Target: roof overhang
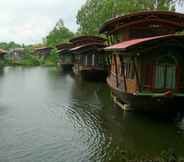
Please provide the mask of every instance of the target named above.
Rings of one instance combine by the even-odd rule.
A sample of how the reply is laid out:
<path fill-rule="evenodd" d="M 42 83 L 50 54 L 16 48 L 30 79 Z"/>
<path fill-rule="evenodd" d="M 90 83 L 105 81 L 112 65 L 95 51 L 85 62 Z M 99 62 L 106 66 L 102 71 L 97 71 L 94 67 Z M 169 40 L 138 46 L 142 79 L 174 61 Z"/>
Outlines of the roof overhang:
<path fill-rule="evenodd" d="M 166 35 L 150 37 L 145 38 L 135 39 L 130 40 L 121 42 L 105 48 L 103 49 L 107 52 L 112 52 L 120 54 L 129 53 L 137 51 L 139 51 L 140 46 L 143 50 L 146 45 L 146 48 L 150 46 L 152 46 L 153 43 L 159 46 L 162 46 L 162 44 L 171 40 L 177 41 L 178 44 L 179 42 L 184 49 L 184 35 L 176 35 L 170 34 L 172 35 Z"/>
<path fill-rule="evenodd" d="M 74 45 L 71 43 L 63 43 L 56 45 L 56 48 L 59 50 L 68 49 L 73 48 Z"/>
<path fill-rule="evenodd" d="M 104 48 L 105 47 L 104 43 L 89 43 L 87 44 L 81 45 L 74 48 L 70 49 L 70 51 L 76 54 L 85 54 L 86 53 L 94 50 L 95 51 L 99 51 L 99 50 Z"/>
<path fill-rule="evenodd" d="M 94 41 L 99 42 L 103 42 L 106 40 L 104 38 L 97 36 L 93 36 L 87 35 L 89 36 L 79 36 L 74 38 L 69 41 L 72 43 L 74 43 L 84 41 L 88 41 L 89 43 L 92 42 L 96 42 Z"/>
<path fill-rule="evenodd" d="M 173 12 L 169 11 L 146 11 L 142 12 L 137 12 L 128 14 L 123 16 L 119 16 L 111 19 L 104 23 L 99 32 L 108 34 L 114 32 L 112 31 L 120 30 L 118 29 L 116 24 L 120 24 L 118 26 L 118 28 L 122 28 L 136 24 L 148 22 L 151 24 L 154 22 L 156 22 L 159 24 L 163 24 L 161 23 L 167 24 L 174 27 L 178 32 L 178 30 L 182 30 L 184 27 L 184 14 L 180 13 Z"/>

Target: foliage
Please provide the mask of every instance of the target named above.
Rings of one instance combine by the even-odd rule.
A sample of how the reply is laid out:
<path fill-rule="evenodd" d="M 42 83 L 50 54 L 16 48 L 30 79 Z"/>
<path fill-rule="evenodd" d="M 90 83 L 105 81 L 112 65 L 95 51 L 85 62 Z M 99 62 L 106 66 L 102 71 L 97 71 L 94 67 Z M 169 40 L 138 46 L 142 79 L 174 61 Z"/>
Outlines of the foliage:
<path fill-rule="evenodd" d="M 40 65 L 40 61 L 38 57 L 33 53 L 33 49 L 32 48 L 28 46 L 29 47 L 25 47 L 24 50 L 25 56 L 24 57 L 20 62 L 20 64 L 25 65 Z"/>
<path fill-rule="evenodd" d="M 44 40 L 49 47 L 54 47 L 58 44 L 61 43 L 65 43 L 74 36 L 74 32 L 73 34 L 68 28 L 66 28 L 62 20 L 60 19 L 57 23 L 55 27 L 54 28 Z"/>
<path fill-rule="evenodd" d="M 51 52 L 49 56 L 48 56 L 44 62 L 45 65 L 56 65 L 59 59 L 59 56 L 56 48 L 54 48 Z"/>
<path fill-rule="evenodd" d="M 14 60 L 16 59 L 9 57 L 11 58 L 6 58 L 6 56 L 3 62 L 4 65 L 22 65 L 31 66 L 40 65 L 40 61 L 38 57 L 33 53 L 33 50 L 31 46 L 25 46 L 24 49 L 23 54 L 24 52 L 24 54 L 20 60 L 18 59 L 19 60 Z"/>
<path fill-rule="evenodd" d="M 0 44 L 0 48 L 6 50 L 12 49 L 15 48 L 20 48 L 21 46 L 21 45 L 16 43 L 12 41 L 12 42 L 7 43 L 5 42 L 1 42 Z"/>
<path fill-rule="evenodd" d="M 99 0 L 87 0 L 87 1 L 78 12 L 77 19 L 77 23 L 80 27 L 78 32 L 81 34 L 90 35 L 98 35 L 98 31 L 100 27 L 104 22 L 113 17 L 125 14 L 132 12 L 144 10 L 175 10 L 176 2 L 180 2 L 181 5 L 183 1 L 179 0 Z"/>

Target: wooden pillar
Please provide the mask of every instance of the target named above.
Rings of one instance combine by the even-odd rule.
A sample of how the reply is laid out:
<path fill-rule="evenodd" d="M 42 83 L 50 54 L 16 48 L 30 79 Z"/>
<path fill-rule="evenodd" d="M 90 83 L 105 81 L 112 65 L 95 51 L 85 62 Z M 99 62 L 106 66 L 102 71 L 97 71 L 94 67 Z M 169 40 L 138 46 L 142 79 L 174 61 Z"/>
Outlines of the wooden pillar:
<path fill-rule="evenodd" d="M 135 59 L 135 57 L 132 58 L 132 59 L 135 72 L 136 76 L 136 79 L 138 87 L 139 92 L 141 92 L 142 91 L 140 81 L 138 70 L 136 66 Z"/>
<path fill-rule="evenodd" d="M 116 80 L 116 86 L 118 87 L 119 86 L 118 77 L 118 73 L 117 60 L 117 56 L 116 55 L 112 55 L 114 56 L 115 66 Z"/>
<path fill-rule="evenodd" d="M 125 71 L 123 59 L 121 56 L 120 58 L 122 71 L 123 71 L 123 75 L 124 89 L 126 93 L 127 91 L 127 85 L 126 80 Z"/>

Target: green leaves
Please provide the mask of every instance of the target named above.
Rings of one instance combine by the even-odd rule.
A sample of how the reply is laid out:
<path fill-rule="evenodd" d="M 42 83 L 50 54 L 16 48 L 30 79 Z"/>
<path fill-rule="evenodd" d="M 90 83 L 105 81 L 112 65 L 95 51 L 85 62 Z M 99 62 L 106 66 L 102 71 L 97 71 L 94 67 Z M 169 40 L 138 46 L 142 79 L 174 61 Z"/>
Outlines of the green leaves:
<path fill-rule="evenodd" d="M 132 12 L 140 11 L 145 10 L 175 10 L 175 8 L 176 2 L 180 2 L 180 6 L 182 2 L 181 0 L 99 0 L 87 0 L 87 1 L 83 7 L 78 11 L 77 18 L 77 23 L 80 27 L 78 33 L 85 35 L 99 35 L 98 31 L 102 24 L 109 19 L 113 17 L 126 14 Z"/>
<path fill-rule="evenodd" d="M 65 27 L 63 21 L 60 19 L 57 23 L 53 30 L 52 30 L 46 38 L 45 40 L 46 44 L 50 47 L 54 47 L 58 44 L 60 43 L 64 43 L 68 42 L 68 40 L 72 38 L 74 35 L 69 29 Z"/>
<path fill-rule="evenodd" d="M 1 42 L 0 44 L 0 48 L 6 50 L 13 49 L 14 48 L 18 48 L 22 47 L 22 46 L 14 42 L 5 43 L 7 42 Z"/>

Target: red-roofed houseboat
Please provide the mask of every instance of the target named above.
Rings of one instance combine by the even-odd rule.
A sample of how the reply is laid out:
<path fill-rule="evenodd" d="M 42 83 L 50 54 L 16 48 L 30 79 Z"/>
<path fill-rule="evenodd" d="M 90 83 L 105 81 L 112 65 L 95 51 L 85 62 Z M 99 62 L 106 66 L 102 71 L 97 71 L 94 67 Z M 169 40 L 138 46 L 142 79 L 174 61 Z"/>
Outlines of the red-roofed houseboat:
<path fill-rule="evenodd" d="M 140 12 L 114 18 L 105 23 L 100 30 L 100 32 L 106 34 L 110 46 L 105 48 L 105 51 L 112 56 L 112 60 L 111 71 L 108 77 L 107 81 L 112 90 L 113 95 L 115 96 L 119 103 L 128 105 L 128 107 L 135 110 L 148 111 L 156 111 L 154 112 L 163 111 L 179 111 L 183 109 L 184 103 L 184 36 L 177 33 L 184 29 L 184 14 L 164 11 L 148 11 L 144 12 Z"/>

